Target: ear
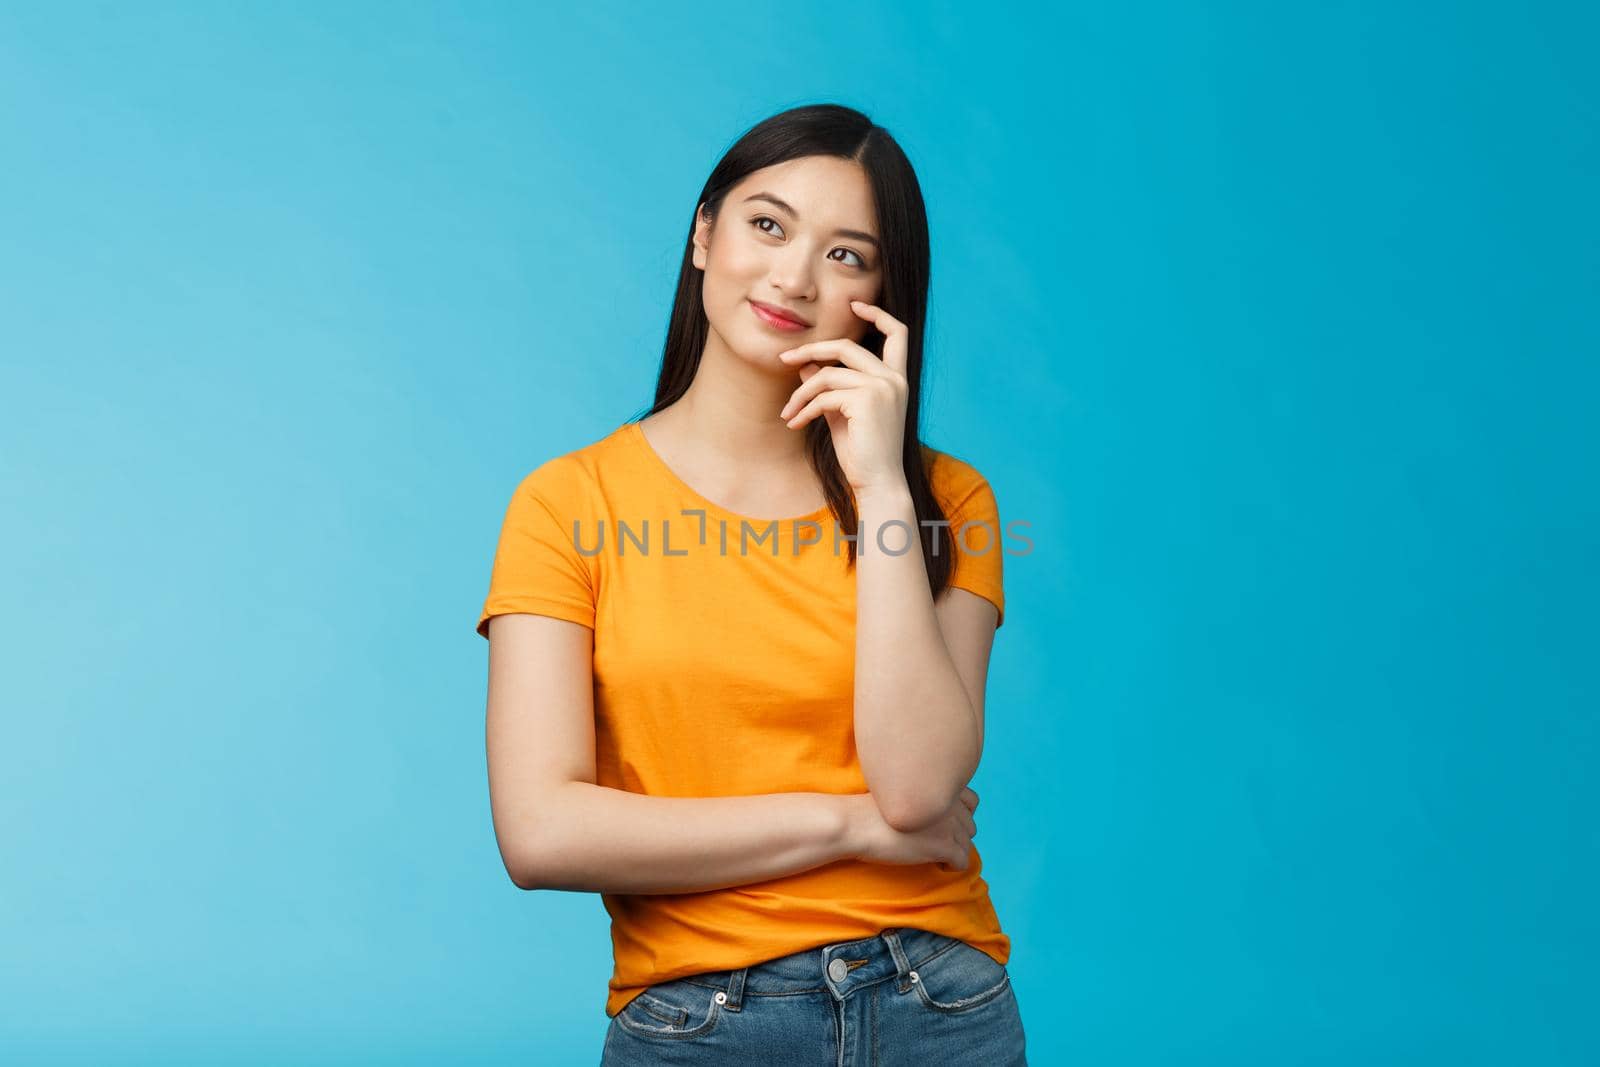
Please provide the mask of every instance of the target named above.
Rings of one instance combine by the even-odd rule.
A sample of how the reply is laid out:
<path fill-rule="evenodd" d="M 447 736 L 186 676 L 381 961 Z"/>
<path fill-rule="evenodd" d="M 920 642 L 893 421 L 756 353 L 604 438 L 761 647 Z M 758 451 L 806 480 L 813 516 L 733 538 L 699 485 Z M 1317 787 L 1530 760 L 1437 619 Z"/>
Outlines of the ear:
<path fill-rule="evenodd" d="M 704 211 L 704 203 L 697 207 L 692 241 L 694 248 L 692 255 L 693 265 L 698 269 L 705 271 L 706 267 L 709 245 L 711 225 Z"/>

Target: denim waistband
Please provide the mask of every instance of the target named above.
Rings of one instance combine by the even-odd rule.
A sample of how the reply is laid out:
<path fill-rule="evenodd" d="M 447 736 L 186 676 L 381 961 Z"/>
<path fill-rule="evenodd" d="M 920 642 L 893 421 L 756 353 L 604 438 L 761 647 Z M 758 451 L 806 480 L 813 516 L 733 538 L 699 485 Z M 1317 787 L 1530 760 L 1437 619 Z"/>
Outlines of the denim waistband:
<path fill-rule="evenodd" d="M 916 968 L 960 943 L 959 939 L 917 928 L 886 928 L 872 937 L 823 945 L 736 969 L 704 972 L 682 980 L 689 983 L 726 991 L 725 1010 L 739 1011 L 744 995 L 797 993 L 830 990 L 842 999 L 855 989 L 893 978 L 900 993 L 909 989 Z"/>

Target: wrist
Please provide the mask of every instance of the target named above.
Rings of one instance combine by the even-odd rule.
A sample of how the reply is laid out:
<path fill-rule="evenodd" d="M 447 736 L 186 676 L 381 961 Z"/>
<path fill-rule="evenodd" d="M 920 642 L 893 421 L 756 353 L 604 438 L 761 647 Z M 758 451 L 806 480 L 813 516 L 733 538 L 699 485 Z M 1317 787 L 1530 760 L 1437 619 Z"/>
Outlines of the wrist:
<path fill-rule="evenodd" d="M 854 490 L 858 512 L 879 509 L 893 510 L 904 504 L 913 502 L 911 492 L 903 477 L 897 480 Z"/>
<path fill-rule="evenodd" d="M 844 859 L 860 859 L 864 853 L 866 825 L 862 800 L 871 801 L 870 794 L 857 794 L 839 795 L 829 794 L 833 801 L 833 809 L 836 817 L 835 846 Z"/>

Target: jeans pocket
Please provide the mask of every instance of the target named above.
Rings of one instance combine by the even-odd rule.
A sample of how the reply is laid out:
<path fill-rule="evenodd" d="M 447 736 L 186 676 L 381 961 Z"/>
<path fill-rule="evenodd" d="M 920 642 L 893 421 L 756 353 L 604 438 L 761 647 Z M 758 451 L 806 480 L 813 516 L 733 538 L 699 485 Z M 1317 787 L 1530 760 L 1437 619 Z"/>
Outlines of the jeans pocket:
<path fill-rule="evenodd" d="M 948 1014 L 968 1011 L 989 1003 L 1007 991 L 1010 981 L 1007 969 L 984 952 L 962 941 L 952 938 L 950 943 L 912 968 L 913 987 L 921 1003 L 932 1010 Z"/>
<path fill-rule="evenodd" d="M 724 992 L 707 986 L 680 979 L 653 985 L 636 995 L 615 1017 L 617 1023 L 630 1033 L 653 1038 L 680 1039 L 702 1036 L 710 1032 L 720 1017 Z"/>

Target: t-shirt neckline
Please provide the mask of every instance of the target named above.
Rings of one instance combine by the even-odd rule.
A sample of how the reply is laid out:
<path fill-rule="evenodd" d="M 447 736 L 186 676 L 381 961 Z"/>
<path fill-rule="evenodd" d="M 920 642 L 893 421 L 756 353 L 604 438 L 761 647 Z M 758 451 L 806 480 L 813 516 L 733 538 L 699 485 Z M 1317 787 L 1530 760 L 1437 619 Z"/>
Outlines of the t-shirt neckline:
<path fill-rule="evenodd" d="M 650 443 L 638 420 L 624 423 L 623 429 L 636 443 L 639 448 L 661 472 L 668 481 L 681 492 L 703 506 L 709 511 L 723 517 L 751 524 L 791 523 L 808 520 L 818 520 L 831 513 L 831 506 L 826 503 L 818 509 L 806 514 L 776 518 L 768 517 L 756 517 L 740 514 L 710 500 L 691 486 L 672 469 Z"/>

